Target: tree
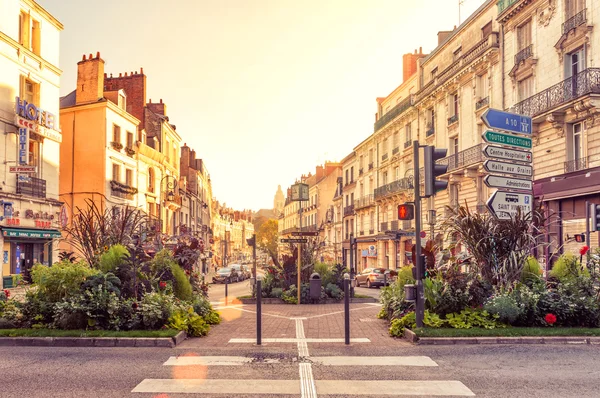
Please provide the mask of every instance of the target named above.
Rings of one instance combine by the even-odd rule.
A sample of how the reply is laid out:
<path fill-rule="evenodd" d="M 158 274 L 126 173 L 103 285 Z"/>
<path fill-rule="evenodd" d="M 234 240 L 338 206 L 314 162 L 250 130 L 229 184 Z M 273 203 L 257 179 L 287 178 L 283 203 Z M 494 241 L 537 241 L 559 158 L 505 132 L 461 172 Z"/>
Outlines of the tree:
<path fill-rule="evenodd" d="M 278 256 L 278 241 L 279 237 L 278 230 L 278 224 L 277 220 L 269 219 L 262 223 L 256 231 L 256 241 L 257 249 L 261 250 L 267 253 L 272 259 L 274 264 L 279 265 Z"/>

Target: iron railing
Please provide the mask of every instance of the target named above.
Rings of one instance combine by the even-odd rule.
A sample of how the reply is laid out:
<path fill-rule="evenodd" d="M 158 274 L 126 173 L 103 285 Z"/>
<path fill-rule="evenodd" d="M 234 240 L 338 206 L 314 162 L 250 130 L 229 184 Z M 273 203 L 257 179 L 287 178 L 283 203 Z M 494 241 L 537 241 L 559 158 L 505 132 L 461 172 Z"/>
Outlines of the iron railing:
<path fill-rule="evenodd" d="M 388 158 L 388 154 L 386 153 L 382 155 L 382 162 L 387 160 Z"/>
<path fill-rule="evenodd" d="M 392 155 L 395 155 L 399 153 L 399 147 L 395 147 L 392 151 Z"/>
<path fill-rule="evenodd" d="M 366 231 L 362 230 L 360 232 L 359 230 L 359 235 L 362 236 L 364 236 L 365 232 Z"/>
<path fill-rule="evenodd" d="M 411 220 L 403 220 L 402 223 L 402 229 L 405 230 L 411 229 L 412 225 Z"/>
<path fill-rule="evenodd" d="M 355 208 L 354 204 L 343 207 L 345 208 L 344 209 L 344 216 L 350 216 L 354 214 L 354 210 Z"/>
<path fill-rule="evenodd" d="M 413 102 L 413 96 L 411 95 L 396 105 L 389 111 L 376 121 L 374 125 L 374 132 L 376 132 L 387 124 L 403 112 L 412 106 Z"/>
<path fill-rule="evenodd" d="M 370 228 L 372 229 L 369 229 L 369 234 L 372 235 L 374 234 L 374 228 Z"/>
<path fill-rule="evenodd" d="M 486 106 L 489 106 L 489 97 L 485 97 L 476 102 L 476 110 L 478 110 Z"/>
<path fill-rule="evenodd" d="M 533 57 L 533 44 L 531 44 L 526 47 L 522 49 L 514 56 L 515 58 L 515 65 L 517 65 L 529 58 Z"/>
<path fill-rule="evenodd" d="M 583 10 L 579 12 L 570 18 L 565 21 L 562 25 L 562 34 L 564 35 L 571 31 L 572 30 L 583 24 L 587 22 L 586 13 L 587 9 L 583 9 Z"/>
<path fill-rule="evenodd" d="M 458 122 L 459 119 L 458 114 L 456 114 L 454 115 L 449 118 L 448 119 L 448 125 L 452 125 L 453 123 Z"/>
<path fill-rule="evenodd" d="M 128 193 L 112 189 L 111 194 L 112 196 L 120 198 L 129 200 L 133 200 L 134 199 L 134 195 L 132 193 Z"/>
<path fill-rule="evenodd" d="M 588 94 L 600 94 L 600 68 L 588 68 L 579 73 L 528 98 L 514 105 L 511 109 L 516 113 L 531 116 L 535 116 Z"/>
<path fill-rule="evenodd" d="M 428 125 L 427 128 L 426 133 L 426 137 L 429 137 L 434 135 L 435 133 L 435 129 L 430 125 Z"/>
<path fill-rule="evenodd" d="M 371 206 L 374 205 L 374 196 L 373 194 L 369 194 L 355 200 L 354 207 L 355 205 L 355 209 L 358 209 Z"/>
<path fill-rule="evenodd" d="M 498 0 L 497 4 L 498 10 L 498 14 L 500 14 L 505 10 L 511 6 L 515 3 L 522 0 Z"/>
<path fill-rule="evenodd" d="M 481 162 L 484 160 L 483 151 L 483 144 L 479 144 L 459 152 L 446 157 L 437 161 L 438 164 L 444 164 L 448 165 L 448 171 L 449 171 L 467 166 Z"/>
<path fill-rule="evenodd" d="M 384 232 L 388 230 L 388 222 L 381 222 L 380 225 L 380 232 Z"/>
<path fill-rule="evenodd" d="M 413 181 L 413 177 L 407 177 L 400 179 L 382 186 L 375 189 L 374 195 L 376 199 L 398 192 L 402 190 L 409 190 L 414 188 Z"/>
<path fill-rule="evenodd" d="M 581 158 L 574 160 L 564 162 L 564 173 L 569 173 L 581 170 L 587 169 L 588 167 L 588 162 L 589 158 L 587 157 L 583 157 L 585 158 Z"/>
<path fill-rule="evenodd" d="M 368 170 L 372 170 L 374 166 L 374 163 L 372 162 L 368 164 Z"/>
<path fill-rule="evenodd" d="M 46 181 L 42 179 L 28 176 L 18 175 L 17 182 L 16 193 L 31 196 L 31 197 L 46 198 Z"/>
<path fill-rule="evenodd" d="M 404 149 L 405 149 L 409 148 L 412 144 L 412 141 L 406 141 L 404 144 Z"/>

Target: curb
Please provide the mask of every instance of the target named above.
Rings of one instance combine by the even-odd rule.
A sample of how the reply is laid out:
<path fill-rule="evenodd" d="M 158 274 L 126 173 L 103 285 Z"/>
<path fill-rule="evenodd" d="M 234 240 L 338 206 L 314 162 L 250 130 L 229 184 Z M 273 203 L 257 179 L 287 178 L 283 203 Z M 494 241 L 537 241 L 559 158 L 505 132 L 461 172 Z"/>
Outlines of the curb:
<path fill-rule="evenodd" d="M 419 337 L 411 330 L 405 328 L 404 337 L 410 342 L 416 345 L 484 345 L 497 344 L 495 345 L 512 344 L 561 344 L 584 345 L 600 345 L 600 337 L 571 336 L 569 337 L 561 336 L 543 337 L 533 336 L 511 337 L 502 336 L 494 337 Z"/>
<path fill-rule="evenodd" d="M 180 331 L 175 337 L 157 338 L 125 337 L 0 337 L 0 347 L 15 346 L 62 347 L 150 347 L 173 348 L 183 342 L 187 337 L 186 332 Z"/>

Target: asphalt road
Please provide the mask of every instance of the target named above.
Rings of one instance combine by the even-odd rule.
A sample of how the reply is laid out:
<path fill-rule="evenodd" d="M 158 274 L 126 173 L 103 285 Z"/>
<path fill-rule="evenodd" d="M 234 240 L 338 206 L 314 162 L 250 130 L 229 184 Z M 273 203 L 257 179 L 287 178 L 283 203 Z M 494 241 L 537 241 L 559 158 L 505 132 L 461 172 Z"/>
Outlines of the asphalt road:
<path fill-rule="evenodd" d="M 249 397 L 300 396 L 285 394 L 251 394 L 253 380 L 260 381 L 262 387 L 280 384 L 285 380 L 292 385 L 298 382 L 297 350 L 290 344 L 282 346 L 236 348 L 214 347 L 199 353 L 188 352 L 181 349 L 139 348 L 86 348 L 0 347 L 0 373 L 2 377 L 0 397 L 182 397 L 201 396 L 197 394 L 163 394 L 159 391 L 144 393 L 131 393 L 143 380 L 162 379 L 169 381 L 178 380 L 185 384 L 192 383 L 186 379 L 195 379 L 196 384 L 225 378 L 226 387 L 232 389 L 239 388 L 242 393 L 204 394 L 201 397 Z M 396 396 L 401 395 L 389 390 L 393 380 L 417 380 L 416 385 L 424 385 L 433 380 L 459 381 L 478 397 L 518 398 L 527 397 L 599 397 L 600 346 L 576 345 L 437 346 L 433 347 L 396 346 L 392 351 L 385 347 L 366 347 L 358 344 L 348 347 L 341 345 L 311 349 L 311 356 L 351 355 L 366 356 L 427 356 L 439 366 L 431 367 L 395 366 L 326 366 L 313 363 L 312 370 L 318 387 L 326 380 L 341 381 L 340 389 L 361 385 L 361 381 L 380 381 L 371 395 L 360 395 L 364 397 L 382 397 L 386 390 Z M 247 356 L 259 361 L 238 366 L 163 366 L 169 357 L 179 355 L 228 355 Z M 327 397 L 343 397 L 354 396 L 348 392 Z"/>

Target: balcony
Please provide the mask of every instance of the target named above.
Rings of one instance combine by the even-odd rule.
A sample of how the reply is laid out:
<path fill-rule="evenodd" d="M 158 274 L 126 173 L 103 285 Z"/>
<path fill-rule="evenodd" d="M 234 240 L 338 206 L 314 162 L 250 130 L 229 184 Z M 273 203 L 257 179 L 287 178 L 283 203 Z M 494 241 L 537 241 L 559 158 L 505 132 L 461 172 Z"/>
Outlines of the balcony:
<path fill-rule="evenodd" d="M 515 65 L 519 65 L 520 63 L 533 56 L 533 44 L 530 44 L 530 45 L 524 48 L 517 53 L 514 58 L 515 58 Z"/>
<path fill-rule="evenodd" d="M 304 227 L 302 227 L 302 231 L 310 232 L 314 232 L 318 231 L 317 224 L 312 224 Z"/>
<path fill-rule="evenodd" d="M 354 204 L 343 207 L 345 208 L 344 209 L 344 217 L 351 216 L 354 214 L 354 210 L 355 208 Z"/>
<path fill-rule="evenodd" d="M 118 197 L 123 199 L 132 200 L 134 199 L 134 195 L 138 193 L 138 189 L 122 183 L 115 180 L 110 181 L 111 191 L 111 196 Z"/>
<path fill-rule="evenodd" d="M 458 114 L 456 114 L 448 118 L 448 126 L 449 126 L 457 122 L 458 122 L 459 118 L 458 119 Z"/>
<path fill-rule="evenodd" d="M 432 123 L 427 123 L 426 128 L 426 137 L 430 137 L 434 135 L 435 134 L 435 130 Z"/>
<path fill-rule="evenodd" d="M 29 176 L 19 175 L 17 181 L 16 193 L 32 197 L 41 198 L 46 198 L 46 182 L 45 180 Z"/>
<path fill-rule="evenodd" d="M 356 210 L 374 205 L 375 203 L 373 194 L 369 194 L 362 197 L 356 200 L 355 199 L 354 205 Z"/>
<path fill-rule="evenodd" d="M 515 3 L 521 0 L 498 0 L 497 4 L 498 10 L 498 14 L 500 14 Z"/>
<path fill-rule="evenodd" d="M 388 154 L 386 153 L 382 155 L 382 162 L 386 161 L 388 158 Z"/>
<path fill-rule="evenodd" d="M 374 166 L 374 163 L 372 162 L 368 164 L 368 170 L 372 170 Z"/>
<path fill-rule="evenodd" d="M 412 143 L 412 141 L 406 141 L 404 144 L 404 149 L 406 149 L 410 147 L 411 147 Z"/>
<path fill-rule="evenodd" d="M 399 230 L 399 221 L 397 220 L 395 220 L 390 222 L 390 230 L 395 231 Z"/>
<path fill-rule="evenodd" d="M 570 31 L 575 29 L 579 26 L 587 22 L 586 13 L 587 9 L 583 9 L 583 10 L 576 14 L 572 17 L 566 20 L 562 25 L 562 34 L 565 35 L 569 33 Z"/>
<path fill-rule="evenodd" d="M 483 148 L 483 144 L 479 144 L 465 150 L 461 151 L 456 154 L 451 155 L 437 161 L 437 164 L 448 165 L 448 172 L 471 165 L 479 163 L 484 161 Z"/>
<path fill-rule="evenodd" d="M 123 148 L 123 144 L 119 142 L 113 141 L 109 143 L 111 144 L 110 145 L 114 150 L 119 151 Z"/>
<path fill-rule="evenodd" d="M 383 222 L 381 223 L 380 224 L 380 232 L 384 232 L 389 230 L 388 227 L 388 222 Z"/>
<path fill-rule="evenodd" d="M 395 147 L 392 151 L 392 155 L 395 155 L 399 153 L 399 147 Z"/>
<path fill-rule="evenodd" d="M 402 220 L 402 230 L 406 231 L 412 228 L 411 220 Z"/>
<path fill-rule="evenodd" d="M 571 173 L 576 171 L 583 170 L 588 168 L 589 161 L 589 157 L 584 157 L 586 158 L 582 158 L 570 161 L 564 162 L 564 173 Z"/>
<path fill-rule="evenodd" d="M 375 233 L 374 230 L 374 228 L 370 228 L 372 229 L 369 229 L 369 234 L 372 235 Z"/>
<path fill-rule="evenodd" d="M 600 94 L 600 68 L 589 68 L 571 77 L 516 104 L 510 108 L 513 112 L 529 116 L 534 117 L 588 94 Z"/>
<path fill-rule="evenodd" d="M 406 177 L 401 179 L 400 179 L 382 186 L 375 189 L 374 195 L 376 200 L 401 191 L 407 190 L 414 189 L 413 178 L 411 177 Z"/>
<path fill-rule="evenodd" d="M 488 107 L 489 105 L 489 97 L 486 97 L 481 99 L 476 102 L 476 110 L 478 110 L 484 107 Z"/>
<path fill-rule="evenodd" d="M 374 131 L 375 133 L 399 115 L 412 106 L 413 102 L 413 96 L 411 95 L 399 103 L 375 122 L 374 127 Z"/>
<path fill-rule="evenodd" d="M 133 155 L 137 152 L 131 147 L 125 147 L 125 151 L 126 153 L 129 157 L 133 157 Z"/>

